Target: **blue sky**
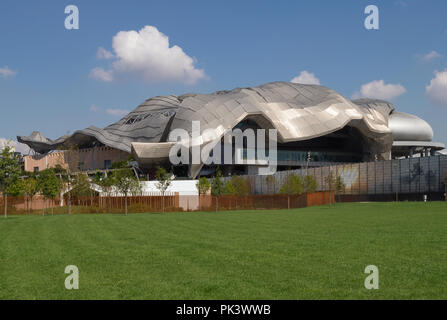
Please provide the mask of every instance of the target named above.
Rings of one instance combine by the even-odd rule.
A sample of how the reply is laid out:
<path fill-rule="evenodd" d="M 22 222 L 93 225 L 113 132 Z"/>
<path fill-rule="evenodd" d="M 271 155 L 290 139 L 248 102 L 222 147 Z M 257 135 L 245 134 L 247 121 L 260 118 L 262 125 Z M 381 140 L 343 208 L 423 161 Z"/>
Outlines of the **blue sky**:
<path fill-rule="evenodd" d="M 257 85 L 273 81 L 288 81 L 305 71 L 317 78 L 320 83 L 336 90 L 348 97 L 370 94 L 386 94 L 400 111 L 416 114 L 429 122 L 435 130 L 435 140 L 447 143 L 447 71 L 447 38 L 447 2 L 431 0 L 370 1 L 354 0 L 332 1 L 327 0 L 275 1 L 74 1 L 41 1 L 1 0 L 0 5 L 0 137 L 9 139 L 19 135 L 27 135 L 36 129 L 53 139 L 70 132 L 93 125 L 103 127 L 118 120 L 123 110 L 131 110 L 147 98 L 158 95 L 181 94 L 188 92 L 209 93 L 218 90 Z M 134 58 L 129 50 L 131 33 L 122 33 L 121 41 L 112 42 L 119 31 L 141 31 L 145 26 L 151 26 L 157 41 L 163 39 L 163 34 L 169 37 L 169 47 L 178 46 L 183 50 L 171 59 L 148 68 L 147 57 Z M 371 31 L 364 28 L 365 7 L 370 4 L 377 5 L 380 11 L 380 30 Z M 65 7 L 74 3 L 79 9 L 79 30 L 65 30 Z M 177 62 L 188 65 L 183 77 L 175 68 Z M 99 46 L 114 57 L 107 59 L 98 57 Z M 94 74 L 94 68 L 101 68 L 107 76 Z M 166 59 L 162 50 L 159 56 L 152 51 L 154 59 Z M 426 91 L 432 80 L 432 90 Z"/>

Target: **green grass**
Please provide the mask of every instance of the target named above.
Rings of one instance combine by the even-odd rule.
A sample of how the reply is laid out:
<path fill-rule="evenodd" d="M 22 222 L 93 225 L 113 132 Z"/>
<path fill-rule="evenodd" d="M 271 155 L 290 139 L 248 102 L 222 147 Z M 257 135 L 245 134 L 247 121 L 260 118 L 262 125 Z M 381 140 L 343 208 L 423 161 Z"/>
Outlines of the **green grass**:
<path fill-rule="evenodd" d="M 381 203 L 337 204 L 336 208 L 314 207 L 303 209 L 271 211 L 245 211 L 198 213 L 134 214 L 128 216 L 97 214 L 88 215 L 14 216 L 0 220 L 0 299 L 447 299 L 447 203 Z M 64 288 L 65 267 L 72 264 L 78 266 L 80 273 L 80 289 L 68 291 Z M 380 290 L 364 289 L 365 267 L 372 264 L 378 266 L 380 275 Z"/>

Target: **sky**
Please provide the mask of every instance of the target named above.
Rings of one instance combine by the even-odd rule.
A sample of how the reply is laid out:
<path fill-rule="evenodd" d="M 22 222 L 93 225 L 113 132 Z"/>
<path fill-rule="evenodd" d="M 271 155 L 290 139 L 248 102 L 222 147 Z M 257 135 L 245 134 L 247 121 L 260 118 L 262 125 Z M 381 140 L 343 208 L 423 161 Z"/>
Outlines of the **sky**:
<path fill-rule="evenodd" d="M 179 1 L 75 1 L 48 0 L 44 1 L 2 0 L 0 6 L 0 142 L 38 130 L 51 139 L 91 126 L 104 127 L 116 121 L 146 99 L 158 95 L 179 95 L 189 92 L 208 93 L 240 87 L 254 86 L 273 81 L 289 81 L 320 84 L 332 88 L 348 98 L 369 97 L 389 100 L 400 111 L 414 114 L 428 121 L 434 129 L 436 141 L 447 143 L 447 2 L 442 0 L 342 0 L 212 1 L 185 0 Z M 376 5 L 379 10 L 379 30 L 367 30 L 364 25 L 367 5 Z M 72 12 L 64 13 L 67 5 L 75 5 L 79 11 L 79 29 L 66 29 L 65 20 Z"/>

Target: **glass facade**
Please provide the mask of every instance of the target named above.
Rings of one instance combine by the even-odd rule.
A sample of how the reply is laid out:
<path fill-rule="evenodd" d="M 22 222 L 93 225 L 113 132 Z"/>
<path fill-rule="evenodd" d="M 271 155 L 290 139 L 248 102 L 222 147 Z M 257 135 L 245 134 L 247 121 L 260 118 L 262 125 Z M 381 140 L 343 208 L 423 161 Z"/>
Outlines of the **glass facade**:
<path fill-rule="evenodd" d="M 351 153 L 347 153 L 332 151 L 308 151 L 286 150 L 277 150 L 277 161 L 300 162 L 307 162 L 309 159 L 309 162 L 335 162 L 344 163 L 359 162 L 362 160 L 362 156 L 358 154 Z M 243 149 L 242 156 L 243 160 L 249 160 L 247 155 L 248 153 L 247 149 Z M 268 149 L 265 154 L 266 154 L 267 158 L 269 154 Z M 261 155 L 263 153 L 261 150 Z"/>

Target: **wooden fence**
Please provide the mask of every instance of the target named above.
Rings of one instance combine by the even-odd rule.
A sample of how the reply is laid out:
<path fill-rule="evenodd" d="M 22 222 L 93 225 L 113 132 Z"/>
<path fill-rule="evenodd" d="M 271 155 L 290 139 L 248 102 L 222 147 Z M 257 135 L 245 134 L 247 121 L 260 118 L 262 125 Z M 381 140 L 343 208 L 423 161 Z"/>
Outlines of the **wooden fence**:
<path fill-rule="evenodd" d="M 53 200 L 37 196 L 32 199 L 25 197 L 8 197 L 8 214 L 57 214 L 68 213 L 68 198 L 64 197 L 63 199 L 57 198 Z M 72 213 L 123 213 L 126 200 L 124 196 L 116 196 L 106 197 L 92 196 L 90 197 L 72 197 L 70 201 Z M 136 213 L 151 212 L 162 212 L 164 206 L 164 211 L 183 211 L 179 206 L 179 197 L 177 193 L 164 196 L 128 196 L 127 199 L 128 212 Z M 2 196 L 0 199 L 0 212 L 3 212 L 4 204 L 4 200 Z"/>
<path fill-rule="evenodd" d="M 207 195 L 199 197 L 199 211 L 209 211 L 222 210 L 261 210 L 302 208 L 310 206 L 322 205 L 332 203 L 334 202 L 334 194 L 330 194 L 329 192 L 318 192 L 310 194 L 303 194 L 298 196 L 270 195 L 259 195 L 237 196 L 223 195 L 218 198 Z"/>
<path fill-rule="evenodd" d="M 163 197 L 158 195 L 146 196 L 131 196 L 127 197 L 128 213 L 163 212 L 163 200 L 164 202 L 164 211 L 204 211 L 229 210 L 251 210 L 301 208 L 310 206 L 327 204 L 334 201 L 334 194 L 330 195 L 329 192 L 316 192 L 318 193 L 304 194 L 299 196 L 265 195 L 232 196 L 224 195 L 218 198 L 207 195 L 198 197 L 198 201 L 199 205 L 195 207 L 181 207 L 182 197 L 177 194 L 170 194 Z M 50 200 L 37 196 L 32 199 L 24 197 L 8 197 L 8 214 L 68 214 L 68 198 Z M 96 196 L 88 197 L 71 197 L 71 213 L 123 213 L 125 206 L 125 197 L 119 196 L 102 197 Z M 4 204 L 4 199 L 0 196 L 0 211 L 3 212 Z"/>

